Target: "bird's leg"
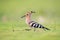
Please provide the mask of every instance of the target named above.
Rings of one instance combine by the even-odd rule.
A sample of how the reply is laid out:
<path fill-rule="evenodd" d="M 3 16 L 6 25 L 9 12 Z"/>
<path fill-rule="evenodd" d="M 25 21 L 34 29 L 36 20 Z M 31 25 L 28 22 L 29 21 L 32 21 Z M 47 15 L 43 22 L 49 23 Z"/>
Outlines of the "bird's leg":
<path fill-rule="evenodd" d="M 30 29 L 26 29 L 24 30 L 28 31 L 32 30 L 32 27 L 28 28 Z"/>
<path fill-rule="evenodd" d="M 32 29 L 25 29 L 26 31 L 30 31 Z"/>
<path fill-rule="evenodd" d="M 34 28 L 34 33 L 36 30 L 36 28 Z"/>
<path fill-rule="evenodd" d="M 42 29 L 45 31 L 46 31 L 46 29 Z"/>

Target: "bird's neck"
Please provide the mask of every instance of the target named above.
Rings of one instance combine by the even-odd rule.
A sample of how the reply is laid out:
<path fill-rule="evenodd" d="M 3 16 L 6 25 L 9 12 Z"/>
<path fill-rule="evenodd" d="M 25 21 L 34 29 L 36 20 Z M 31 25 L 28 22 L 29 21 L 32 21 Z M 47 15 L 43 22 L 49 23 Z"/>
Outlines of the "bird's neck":
<path fill-rule="evenodd" d="M 26 23 L 29 24 L 29 23 L 31 20 L 31 19 L 28 15 L 26 18 Z"/>

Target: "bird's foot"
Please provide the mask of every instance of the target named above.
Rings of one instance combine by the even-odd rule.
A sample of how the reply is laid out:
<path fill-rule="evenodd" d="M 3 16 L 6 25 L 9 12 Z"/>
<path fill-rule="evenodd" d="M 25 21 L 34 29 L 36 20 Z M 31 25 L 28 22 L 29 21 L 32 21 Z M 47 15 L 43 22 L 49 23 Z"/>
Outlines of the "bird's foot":
<path fill-rule="evenodd" d="M 30 31 L 32 29 L 25 29 L 26 31 Z"/>

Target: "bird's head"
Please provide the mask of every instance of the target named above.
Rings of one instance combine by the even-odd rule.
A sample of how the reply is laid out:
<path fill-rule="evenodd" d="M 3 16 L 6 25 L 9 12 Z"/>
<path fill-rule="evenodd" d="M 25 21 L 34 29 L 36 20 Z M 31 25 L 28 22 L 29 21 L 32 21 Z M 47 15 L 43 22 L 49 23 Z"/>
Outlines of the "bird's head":
<path fill-rule="evenodd" d="M 31 12 L 28 12 L 24 15 L 20 18 L 23 18 L 29 16 L 31 16 L 32 13 L 36 13 L 33 11 L 29 11 Z"/>

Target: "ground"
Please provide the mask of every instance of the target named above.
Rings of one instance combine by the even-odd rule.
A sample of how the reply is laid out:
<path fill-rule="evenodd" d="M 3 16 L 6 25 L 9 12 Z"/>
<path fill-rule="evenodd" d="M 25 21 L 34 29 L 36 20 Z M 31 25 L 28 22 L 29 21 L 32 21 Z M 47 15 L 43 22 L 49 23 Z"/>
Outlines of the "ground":
<path fill-rule="evenodd" d="M 52 30 L 48 31 L 45 31 L 41 29 L 39 29 L 39 32 L 38 29 L 36 29 L 37 31 L 34 32 L 33 30 L 29 31 L 23 30 L 27 27 L 23 28 L 17 27 L 14 28 L 14 33 L 12 27 L 13 26 L 6 27 L 2 27 L 1 25 L 0 30 L 0 40 L 60 40 L 60 31 L 58 30 L 60 30 L 58 25 L 57 24 L 57 28 L 59 28 L 54 30 L 54 28 L 49 28 Z M 7 26 L 7 24 L 4 25 Z M 2 25 L 3 25 L 3 24 L 2 23 Z"/>

